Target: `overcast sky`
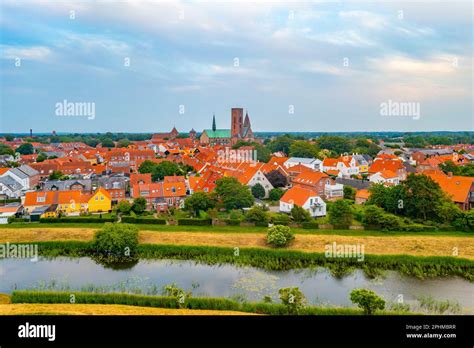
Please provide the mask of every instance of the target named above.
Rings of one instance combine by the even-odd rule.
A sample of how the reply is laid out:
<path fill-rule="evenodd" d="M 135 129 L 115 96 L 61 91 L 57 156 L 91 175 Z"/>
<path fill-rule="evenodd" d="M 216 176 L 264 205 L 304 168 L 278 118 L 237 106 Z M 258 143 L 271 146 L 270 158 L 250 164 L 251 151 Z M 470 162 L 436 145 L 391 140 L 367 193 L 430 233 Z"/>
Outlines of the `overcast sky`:
<path fill-rule="evenodd" d="M 49 132 L 149 132 L 168 131 L 175 125 L 179 131 L 210 129 L 214 112 L 218 128 L 230 128 L 230 107 L 242 107 L 248 110 L 254 131 L 396 131 L 473 130 L 473 65 L 472 2 L 435 1 L 407 2 L 300 2 L 296 3 L 232 1 L 227 3 L 208 1 L 19 1 L 1 0 L 1 115 L 0 132 Z M 95 103 L 95 117 L 55 115 L 56 103 L 65 101 Z M 412 102 L 419 107 L 419 116 L 381 115 L 381 104 L 391 102 Z"/>

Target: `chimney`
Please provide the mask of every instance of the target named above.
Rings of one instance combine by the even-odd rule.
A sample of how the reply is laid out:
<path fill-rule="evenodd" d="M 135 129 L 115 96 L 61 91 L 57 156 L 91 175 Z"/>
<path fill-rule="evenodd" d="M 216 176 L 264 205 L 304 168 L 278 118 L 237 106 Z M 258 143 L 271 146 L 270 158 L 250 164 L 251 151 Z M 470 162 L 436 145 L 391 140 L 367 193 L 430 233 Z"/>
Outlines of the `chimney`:
<path fill-rule="evenodd" d="M 453 174 L 453 172 L 448 172 L 448 177 L 452 178 Z"/>

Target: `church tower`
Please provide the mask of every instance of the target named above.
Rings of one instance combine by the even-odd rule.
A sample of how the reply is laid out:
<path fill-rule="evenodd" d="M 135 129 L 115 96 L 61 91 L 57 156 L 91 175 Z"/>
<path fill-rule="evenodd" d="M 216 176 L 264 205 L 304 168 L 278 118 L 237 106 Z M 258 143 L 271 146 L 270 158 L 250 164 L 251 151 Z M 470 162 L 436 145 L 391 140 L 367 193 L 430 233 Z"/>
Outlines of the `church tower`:
<path fill-rule="evenodd" d="M 231 111 L 231 137 L 234 138 L 238 138 L 242 137 L 243 129 L 243 108 L 232 108 Z"/>

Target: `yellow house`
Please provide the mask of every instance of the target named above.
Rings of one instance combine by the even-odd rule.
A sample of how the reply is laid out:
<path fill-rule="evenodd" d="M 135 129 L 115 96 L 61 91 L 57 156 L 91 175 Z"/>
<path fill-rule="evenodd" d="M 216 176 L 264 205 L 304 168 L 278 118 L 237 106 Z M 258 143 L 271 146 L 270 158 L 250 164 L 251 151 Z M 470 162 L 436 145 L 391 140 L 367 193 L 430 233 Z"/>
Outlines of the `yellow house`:
<path fill-rule="evenodd" d="M 112 202 L 111 204 L 112 200 L 111 197 L 108 191 L 101 187 L 90 197 L 87 202 L 88 206 L 88 211 L 89 213 L 100 212 L 107 212 L 111 210 Z"/>
<path fill-rule="evenodd" d="M 40 192 L 34 191 L 26 193 L 24 203 L 25 210 L 30 214 L 35 208 L 48 205 L 57 204 L 56 212 L 59 212 L 66 215 L 73 214 L 73 215 L 78 214 L 84 209 L 84 205 L 82 203 L 82 199 L 81 192 L 72 190 L 68 191 L 54 191 Z"/>

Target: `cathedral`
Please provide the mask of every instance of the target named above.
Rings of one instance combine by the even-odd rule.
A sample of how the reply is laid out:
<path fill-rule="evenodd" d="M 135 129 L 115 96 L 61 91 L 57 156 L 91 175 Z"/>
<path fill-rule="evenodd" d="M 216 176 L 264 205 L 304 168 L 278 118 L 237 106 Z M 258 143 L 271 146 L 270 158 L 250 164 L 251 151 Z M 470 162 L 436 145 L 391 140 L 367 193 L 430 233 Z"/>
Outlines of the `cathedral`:
<path fill-rule="evenodd" d="M 215 115 L 213 118 L 212 128 L 203 130 L 199 141 L 204 144 L 211 144 L 232 145 L 240 140 L 243 141 L 253 142 L 255 140 L 251 126 L 250 119 L 247 112 L 243 118 L 243 108 L 231 108 L 231 129 L 217 129 L 216 124 Z"/>

